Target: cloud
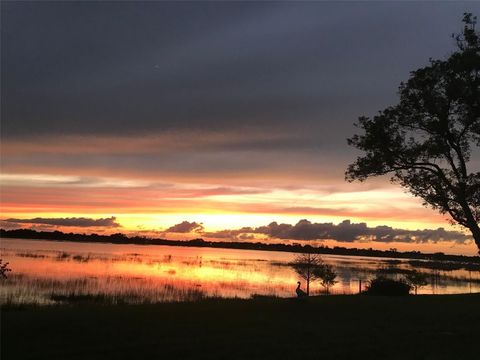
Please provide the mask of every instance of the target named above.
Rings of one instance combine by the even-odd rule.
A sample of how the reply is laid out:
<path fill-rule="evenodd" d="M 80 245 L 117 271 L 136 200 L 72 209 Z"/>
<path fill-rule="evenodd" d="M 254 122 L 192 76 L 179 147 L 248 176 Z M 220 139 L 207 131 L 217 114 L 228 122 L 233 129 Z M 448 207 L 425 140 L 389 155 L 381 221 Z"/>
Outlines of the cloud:
<path fill-rule="evenodd" d="M 3 221 L 5 222 L 19 224 L 36 224 L 56 226 L 88 227 L 120 227 L 121 225 L 116 222 L 116 217 L 113 216 L 109 218 L 102 218 L 96 219 L 80 217 L 64 218 L 41 218 L 39 217 L 31 219 L 22 219 L 10 218 Z"/>
<path fill-rule="evenodd" d="M 193 5 L 185 3 L 133 2 L 124 6 L 89 2 L 78 4 L 17 3 L 9 2 L 6 6 L 2 59 L 5 66 L 5 104 L 2 108 L 2 137 L 11 139 L 36 137 L 35 143 L 49 135 L 98 135 L 113 134 L 129 137 L 115 146 L 89 138 L 72 146 L 72 151 L 97 152 L 149 151 L 152 147 L 131 145 L 132 134 L 146 135 L 177 131 L 181 133 L 206 129 L 233 129 L 239 135 L 247 125 L 256 128 L 259 135 L 281 128 L 299 137 L 265 141 L 226 142 L 218 146 L 234 149 L 295 149 L 308 144 L 303 138 L 315 133 L 339 152 L 351 152 L 337 148 L 339 143 L 344 144 L 353 120 L 362 113 L 374 111 L 395 99 L 395 88 L 409 71 L 433 56 L 440 56 L 453 47 L 447 36 L 458 29 L 459 15 L 466 9 L 464 4 L 425 5 L 421 7 L 403 3 L 372 7 L 361 4 L 308 3 L 284 4 L 225 3 Z M 58 155 L 56 140 L 45 150 Z M 175 147 L 190 143 L 186 139 L 174 142 Z M 61 155 L 71 151 L 68 146 L 61 146 Z M 89 23 L 84 22 L 85 14 L 89 14 Z M 170 149 L 168 142 L 159 149 Z M 445 32 L 445 37 L 437 36 L 440 30 Z M 212 137 L 197 136 L 198 141 Z M 59 44 L 65 51 L 57 52 Z M 338 46 L 347 42 L 350 46 Z"/>
<path fill-rule="evenodd" d="M 250 227 L 244 227 L 240 229 L 227 230 L 229 229 L 212 232 L 205 232 L 201 235 L 208 238 L 212 238 L 228 240 L 247 240 L 254 239 L 255 230 Z"/>
<path fill-rule="evenodd" d="M 302 134 L 282 129 L 267 129 L 249 126 L 239 131 L 229 129 L 223 130 L 195 130 L 167 131 L 145 135 L 129 136 L 121 135 L 63 135 L 47 136 L 40 138 L 16 138 L 2 141 L 2 152 L 9 155 L 47 154 L 54 155 L 60 152 L 65 155 L 86 154 L 96 154 L 100 153 L 112 155 L 139 154 L 152 154 L 159 155 L 173 152 L 210 151 L 277 151 L 305 150 L 318 147 L 318 136 L 314 134 Z"/>
<path fill-rule="evenodd" d="M 165 231 L 166 233 L 170 232 L 171 233 L 186 233 L 195 232 L 199 233 L 203 232 L 204 227 L 201 223 L 184 221 L 180 223 L 175 225 L 174 225 L 166 230 Z"/>
<path fill-rule="evenodd" d="M 469 244 L 472 240 L 470 236 L 458 231 L 450 231 L 441 227 L 436 229 L 419 229 L 415 230 L 405 229 L 398 229 L 383 225 L 370 228 L 366 223 L 353 223 L 349 220 L 344 220 L 338 224 L 328 223 L 314 223 L 306 219 L 302 219 L 295 224 L 291 224 L 272 222 L 268 225 L 257 227 L 244 227 L 237 229 L 226 229 L 210 232 L 205 231 L 203 223 L 184 221 L 174 225 L 164 231 L 150 232 L 164 237 L 168 233 L 177 233 L 181 234 L 196 233 L 200 236 L 212 239 L 241 241 L 275 239 L 286 240 L 333 240 L 346 243 L 362 242 L 385 243 L 399 242 L 404 243 L 426 243 L 453 242 L 459 244 Z M 121 226 L 116 221 L 116 217 L 95 219 L 87 218 L 56 218 L 10 219 L 0 220 L 1 227 L 5 229 L 15 229 L 23 227 L 22 224 L 29 224 L 31 229 L 40 230 L 51 230 L 56 226 L 89 227 L 96 227 L 113 228 Z"/>
<path fill-rule="evenodd" d="M 4 220 L 0 220 L 0 228 L 6 230 L 13 230 L 17 229 L 22 228 L 22 225 L 17 223 L 9 222 Z"/>
<path fill-rule="evenodd" d="M 224 230 L 216 232 L 203 233 L 205 237 L 220 238 L 224 239 L 229 238 L 235 240 L 248 239 L 253 234 L 262 234 L 272 238 L 290 240 L 335 240 L 341 242 L 365 242 L 370 241 L 388 243 L 393 242 L 416 243 L 426 243 L 431 242 L 436 243 L 442 241 L 451 241 L 461 244 L 469 243 L 472 239 L 463 233 L 455 231 L 448 231 L 443 228 L 418 230 L 397 229 L 387 226 L 368 227 L 366 223 L 353 223 L 349 220 L 345 220 L 336 225 L 332 223 L 313 223 L 308 220 L 304 219 L 294 225 L 282 223 L 273 222 L 268 225 L 255 228 L 246 227 L 235 230 Z"/>

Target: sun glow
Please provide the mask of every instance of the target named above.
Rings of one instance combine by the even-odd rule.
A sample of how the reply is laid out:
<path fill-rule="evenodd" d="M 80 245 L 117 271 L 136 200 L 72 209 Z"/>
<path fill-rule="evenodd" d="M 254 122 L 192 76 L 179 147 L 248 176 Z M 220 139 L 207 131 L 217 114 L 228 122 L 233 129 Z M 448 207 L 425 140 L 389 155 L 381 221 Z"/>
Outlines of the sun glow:
<path fill-rule="evenodd" d="M 160 181 L 137 180 L 129 177 L 99 177 L 32 174 L 21 175 L 13 173 L 1 175 L 2 193 L 2 210 L 1 219 L 42 219 L 69 218 L 104 219 L 115 218 L 111 226 L 96 227 L 52 226 L 40 222 L 30 224 L 23 222 L 19 226 L 45 231 L 58 230 L 68 232 L 109 234 L 118 232 L 178 240 L 202 237 L 210 240 L 230 240 L 228 231 L 240 229 L 244 227 L 252 228 L 263 227 L 273 222 L 294 225 L 305 218 L 313 223 L 329 223 L 338 224 L 347 219 L 354 223 L 367 223 L 369 227 L 382 226 L 412 230 L 443 227 L 447 229 L 460 230 L 449 225 L 444 216 L 422 206 L 419 200 L 405 193 L 399 188 L 387 183 L 376 183 L 367 188 L 357 184 L 322 185 L 322 180 L 317 184 L 300 186 L 294 183 L 290 186 L 284 184 L 228 185 L 220 183 Z M 169 228 L 185 221 L 202 225 L 189 232 L 167 232 Z M 241 241 L 283 241 L 247 231 Z M 209 235 L 226 230 L 218 239 Z M 1 225 L 15 226 L 4 220 Z"/>

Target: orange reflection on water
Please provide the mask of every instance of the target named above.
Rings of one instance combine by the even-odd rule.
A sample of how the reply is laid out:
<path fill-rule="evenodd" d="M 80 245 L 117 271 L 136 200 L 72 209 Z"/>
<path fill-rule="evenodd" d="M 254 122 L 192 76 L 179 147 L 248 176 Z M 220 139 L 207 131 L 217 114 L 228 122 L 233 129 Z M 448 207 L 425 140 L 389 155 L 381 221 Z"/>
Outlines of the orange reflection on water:
<path fill-rule="evenodd" d="M 0 302 L 25 302 L 48 303 L 63 296 L 104 296 L 127 302 L 151 302 L 195 300 L 211 296 L 247 298 L 255 294 L 285 297 L 295 296 L 295 287 L 299 277 L 289 265 L 295 255 L 290 253 L 247 250 L 130 245 L 99 244 L 22 240 L 2 240 L 2 258 L 9 262 L 13 270 L 5 284 L 0 290 Z M 388 266 L 388 259 L 330 256 L 324 256 L 324 260 L 334 266 L 338 274 L 338 283 L 333 287 L 332 293 L 358 293 L 358 283 L 360 279 L 364 282 L 373 277 L 377 268 Z M 448 273 L 453 279 L 438 282 L 435 287 L 431 286 L 420 289 L 419 293 L 451 293 L 480 291 L 479 272 L 473 274 L 474 283 L 460 279 L 473 275 L 461 270 Z M 395 266 L 400 269 L 408 269 L 408 263 L 395 259 Z M 323 290 L 318 282 L 311 285 L 312 293 L 318 293 Z"/>

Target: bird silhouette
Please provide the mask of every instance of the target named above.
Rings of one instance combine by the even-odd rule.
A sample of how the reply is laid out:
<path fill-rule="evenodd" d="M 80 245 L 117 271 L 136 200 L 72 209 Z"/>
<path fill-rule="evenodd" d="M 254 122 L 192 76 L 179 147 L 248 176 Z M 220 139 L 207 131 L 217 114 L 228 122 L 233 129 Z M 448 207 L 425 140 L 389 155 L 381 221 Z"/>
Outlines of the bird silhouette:
<path fill-rule="evenodd" d="M 300 282 L 297 282 L 298 285 L 296 289 L 296 293 L 299 298 L 302 298 L 307 296 L 307 293 L 305 292 L 300 288 L 301 284 Z"/>

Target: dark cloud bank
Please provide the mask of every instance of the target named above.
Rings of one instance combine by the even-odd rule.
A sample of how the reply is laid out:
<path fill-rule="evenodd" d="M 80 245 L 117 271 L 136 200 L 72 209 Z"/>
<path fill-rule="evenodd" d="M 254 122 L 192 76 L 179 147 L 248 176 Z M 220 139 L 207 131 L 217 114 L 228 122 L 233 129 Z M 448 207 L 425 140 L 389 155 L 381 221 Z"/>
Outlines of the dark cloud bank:
<path fill-rule="evenodd" d="M 102 218 L 96 219 L 80 217 L 64 218 L 41 218 L 39 217 L 31 219 L 18 219 L 12 218 L 4 220 L 5 222 L 17 224 L 35 224 L 55 226 L 87 227 L 120 227 L 121 225 L 116 222 L 116 217 L 112 217 L 108 218 Z"/>
<path fill-rule="evenodd" d="M 328 167 L 339 180 L 354 153 L 344 140 L 353 134 L 353 122 L 361 115 L 368 115 L 397 101 L 396 89 L 400 82 L 406 80 L 410 71 L 426 64 L 429 57 L 441 58 L 453 49 L 452 33 L 460 30 L 460 19 L 464 11 L 479 13 L 479 3 L 447 2 L 251 2 L 69 1 L 3 1 L 1 15 L 1 109 L 3 146 L 21 141 L 43 147 L 42 142 L 66 141 L 65 150 L 73 137 L 80 143 L 89 141 L 89 153 L 62 151 L 44 154 L 36 149 L 28 154 L 18 154 L 22 146 L 13 146 L 14 152 L 2 159 L 3 170 L 34 169 L 40 174 L 51 170 L 90 174 L 93 168 L 98 172 L 132 173 L 153 176 L 168 173 L 208 177 L 214 172 L 242 174 L 256 170 L 285 172 Z M 128 139 L 120 150 L 100 145 L 96 137 L 142 138 L 146 135 L 170 138 L 169 142 L 152 145 L 142 154 Z M 225 141 L 199 141 L 218 137 Z M 99 154 L 92 159 L 93 148 Z"/>
<path fill-rule="evenodd" d="M 127 134 L 192 129 L 237 129 L 245 125 L 271 127 L 292 127 L 308 135 L 314 126 L 339 133 L 364 111 L 374 111 L 395 99 L 395 87 L 414 68 L 426 62 L 430 56 L 441 57 L 451 49 L 450 33 L 459 29 L 459 21 L 463 11 L 473 11 L 478 5 L 453 2 L 429 4 L 394 2 L 354 3 L 330 2 L 31 2 L 10 1 L 2 3 L 2 94 L 2 136 L 7 138 L 53 134 Z"/>
<path fill-rule="evenodd" d="M 255 228 L 249 227 L 233 230 L 223 230 L 215 232 L 203 232 L 197 231 L 203 236 L 207 237 L 237 240 L 249 240 L 254 238 L 254 234 L 258 234 L 265 235 L 271 238 L 279 239 L 300 240 L 324 240 L 329 239 L 343 242 L 370 241 L 388 243 L 393 242 L 416 243 L 421 243 L 445 241 L 451 241 L 462 244 L 472 241 L 470 237 L 460 232 L 454 231 L 448 231 L 443 228 L 418 230 L 397 229 L 387 226 L 368 227 L 366 223 L 353 223 L 349 220 L 345 220 L 337 225 L 330 223 L 313 223 L 303 218 L 295 225 L 273 222 L 268 225 Z M 198 224 L 194 222 L 190 223 L 185 221 L 170 228 L 167 232 L 177 227 L 183 230 L 189 228 L 195 229 Z"/>

